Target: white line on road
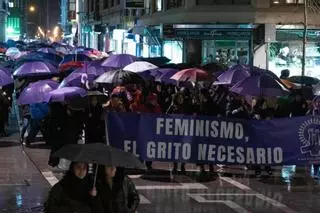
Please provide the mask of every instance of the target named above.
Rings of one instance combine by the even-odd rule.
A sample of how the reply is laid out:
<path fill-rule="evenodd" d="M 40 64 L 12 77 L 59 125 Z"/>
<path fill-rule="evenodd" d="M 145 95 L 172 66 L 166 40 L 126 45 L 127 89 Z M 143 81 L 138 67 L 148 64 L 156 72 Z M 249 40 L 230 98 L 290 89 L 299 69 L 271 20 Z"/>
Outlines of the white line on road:
<path fill-rule="evenodd" d="M 235 211 L 239 213 L 250 213 L 249 211 L 238 204 L 230 200 L 208 200 L 203 197 L 203 195 L 207 195 L 207 194 L 186 194 L 190 197 L 199 203 L 218 203 L 223 204 L 227 206 Z"/>
<path fill-rule="evenodd" d="M 173 189 L 171 190 L 178 189 L 207 189 L 209 188 L 204 185 L 199 183 L 182 183 L 179 185 L 153 185 L 137 186 L 135 187 L 139 190 L 168 190 Z"/>
<path fill-rule="evenodd" d="M 257 197 L 266 202 L 267 202 L 280 209 L 284 212 L 287 213 L 297 213 L 297 212 L 291 209 L 287 206 L 284 204 L 280 203 L 280 202 L 266 196 L 262 194 L 258 194 Z M 254 190 L 247 186 L 237 181 L 232 179 L 232 178 L 225 177 L 221 177 L 219 178 L 229 183 L 242 190 L 248 191 L 251 190 L 252 192 L 256 192 Z"/>

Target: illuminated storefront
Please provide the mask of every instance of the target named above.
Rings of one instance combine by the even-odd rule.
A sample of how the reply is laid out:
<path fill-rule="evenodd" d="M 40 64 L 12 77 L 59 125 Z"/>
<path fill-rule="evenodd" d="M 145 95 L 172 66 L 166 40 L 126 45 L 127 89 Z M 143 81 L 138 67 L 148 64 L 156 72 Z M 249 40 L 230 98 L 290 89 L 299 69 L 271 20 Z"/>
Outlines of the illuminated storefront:
<path fill-rule="evenodd" d="M 299 28 L 294 28 L 294 26 L 288 27 L 278 27 L 276 34 L 276 38 L 277 42 L 271 43 L 269 45 L 269 51 L 268 69 L 272 71 L 279 76 L 280 76 L 282 70 L 286 69 L 290 70 L 290 75 L 293 76 L 301 75 L 302 70 L 303 42 L 303 29 Z M 308 40 L 306 47 L 306 70 L 305 75 L 320 78 L 320 29 L 310 29 L 307 34 Z"/>

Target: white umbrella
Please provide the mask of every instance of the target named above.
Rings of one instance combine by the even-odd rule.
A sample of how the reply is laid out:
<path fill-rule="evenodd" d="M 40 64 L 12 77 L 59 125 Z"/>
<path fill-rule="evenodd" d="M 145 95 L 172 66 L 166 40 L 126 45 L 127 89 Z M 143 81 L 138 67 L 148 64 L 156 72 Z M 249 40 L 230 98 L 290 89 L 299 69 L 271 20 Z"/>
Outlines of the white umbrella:
<path fill-rule="evenodd" d="M 15 47 L 10 47 L 12 48 L 7 49 L 6 54 L 7 57 L 15 58 L 21 54 L 20 50 L 19 49 Z"/>
<path fill-rule="evenodd" d="M 129 71 L 137 73 L 142 72 L 149 70 L 157 69 L 158 67 L 148 62 L 142 61 L 137 61 L 135 62 L 134 62 L 130 64 L 123 68 L 123 70 Z"/>

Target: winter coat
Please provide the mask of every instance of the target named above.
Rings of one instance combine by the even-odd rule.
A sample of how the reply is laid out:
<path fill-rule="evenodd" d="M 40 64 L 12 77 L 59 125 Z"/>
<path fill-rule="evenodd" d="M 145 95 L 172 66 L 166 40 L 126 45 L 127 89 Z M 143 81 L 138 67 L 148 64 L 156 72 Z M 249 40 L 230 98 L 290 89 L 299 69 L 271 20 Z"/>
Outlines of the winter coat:
<path fill-rule="evenodd" d="M 30 109 L 31 118 L 37 120 L 41 120 L 45 118 L 49 113 L 49 108 L 48 104 L 42 103 L 39 103 L 35 104 L 30 104 L 29 111 Z"/>
<path fill-rule="evenodd" d="M 126 176 L 121 180 L 114 178 L 112 190 L 107 183 L 98 183 L 97 188 L 98 195 L 95 200 L 95 204 L 92 209 L 94 213 L 132 213 L 136 212 L 140 202 L 139 194 L 138 193 L 133 182 Z"/>
<path fill-rule="evenodd" d="M 81 180 L 73 176 L 65 177 L 59 182 L 50 190 L 48 198 L 45 204 L 45 213 L 94 213 L 91 211 L 93 200 L 94 198 L 90 197 L 89 193 L 90 189 L 89 181 L 87 179 Z"/>
<path fill-rule="evenodd" d="M 102 115 L 103 117 L 103 110 L 101 106 L 97 106 L 93 107 L 91 106 L 90 110 L 87 110 L 85 114 L 86 115 L 85 120 L 85 137 L 86 143 L 98 143 L 103 142 L 105 127 L 104 121 Z"/>

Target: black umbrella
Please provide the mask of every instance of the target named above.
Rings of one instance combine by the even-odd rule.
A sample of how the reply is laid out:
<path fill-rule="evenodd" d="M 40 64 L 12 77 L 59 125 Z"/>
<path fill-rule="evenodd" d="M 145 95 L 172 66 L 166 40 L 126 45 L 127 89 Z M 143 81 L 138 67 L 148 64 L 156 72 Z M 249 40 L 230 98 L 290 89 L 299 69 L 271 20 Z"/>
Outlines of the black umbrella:
<path fill-rule="evenodd" d="M 119 149 L 114 148 L 101 143 L 96 143 L 92 144 L 69 144 L 65 146 L 53 154 L 54 157 L 64 158 L 74 162 L 90 163 L 94 163 L 111 167 L 121 167 L 128 168 L 145 169 L 144 165 L 139 161 L 139 159 L 132 154 Z"/>
<path fill-rule="evenodd" d="M 319 83 L 320 81 L 319 79 L 307 76 L 293 76 L 286 79 L 293 83 L 308 85 L 314 85 Z"/>
<path fill-rule="evenodd" d="M 229 68 L 225 65 L 220 63 L 212 62 L 214 63 L 209 63 L 202 66 L 203 69 L 207 71 L 212 73 L 224 71 L 228 69 Z"/>
<path fill-rule="evenodd" d="M 144 82 L 143 78 L 141 76 L 136 73 L 128 71 L 120 70 L 112 70 L 114 71 L 109 71 L 103 74 L 96 79 L 95 82 L 99 84 L 114 84 L 118 85 L 129 84 L 143 84 Z"/>
<path fill-rule="evenodd" d="M 74 99 L 67 103 L 71 106 L 71 107 L 79 109 L 81 108 L 85 108 L 89 107 L 89 106 L 91 102 L 92 98 L 96 98 L 99 105 L 100 103 L 101 105 L 106 103 L 108 99 L 107 95 L 98 91 L 89 91 L 86 97 L 75 99 Z"/>
<path fill-rule="evenodd" d="M 152 57 L 148 58 L 141 58 L 142 61 L 144 61 L 148 62 L 157 66 L 161 66 L 171 61 L 171 60 L 166 57 Z"/>

